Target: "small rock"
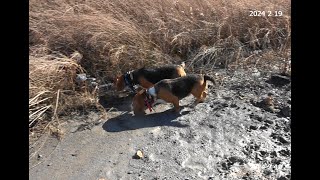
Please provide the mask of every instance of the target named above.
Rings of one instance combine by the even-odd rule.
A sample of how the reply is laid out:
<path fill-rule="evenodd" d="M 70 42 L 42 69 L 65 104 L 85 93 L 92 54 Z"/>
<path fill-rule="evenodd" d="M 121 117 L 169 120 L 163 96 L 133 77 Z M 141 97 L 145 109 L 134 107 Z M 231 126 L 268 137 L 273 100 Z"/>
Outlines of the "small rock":
<path fill-rule="evenodd" d="M 133 171 L 128 171 L 127 174 L 133 174 Z"/>
<path fill-rule="evenodd" d="M 39 161 L 42 157 L 42 155 L 38 154 L 37 158 Z"/>
<path fill-rule="evenodd" d="M 143 157 L 143 152 L 140 150 L 138 150 L 134 156 L 135 159 L 142 159 Z"/>

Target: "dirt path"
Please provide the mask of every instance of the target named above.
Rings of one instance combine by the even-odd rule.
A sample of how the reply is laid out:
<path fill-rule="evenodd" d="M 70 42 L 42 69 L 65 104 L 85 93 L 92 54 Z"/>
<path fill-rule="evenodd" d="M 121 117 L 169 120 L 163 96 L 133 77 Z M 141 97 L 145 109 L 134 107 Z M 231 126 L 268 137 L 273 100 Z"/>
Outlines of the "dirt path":
<path fill-rule="evenodd" d="M 30 173 L 29 178 L 33 180 L 38 179 L 101 179 L 110 180 L 121 179 L 125 180 L 130 179 L 226 179 L 290 179 L 291 145 L 290 113 L 291 105 L 291 87 L 286 77 L 276 76 L 272 78 L 269 73 L 255 73 L 239 71 L 232 74 L 218 72 L 225 77 L 225 84 L 217 90 L 217 94 L 210 91 L 207 100 L 193 108 L 186 106 L 193 102 L 193 97 L 190 96 L 180 102 L 184 106 L 181 117 L 170 112 L 171 105 L 167 104 L 155 107 L 156 112 L 149 114 L 144 117 L 135 117 L 129 112 L 130 100 L 124 101 L 118 111 L 109 113 L 109 119 L 96 123 L 99 117 L 95 113 L 69 120 L 65 125 L 66 134 L 60 143 L 53 138 L 44 139 L 30 149 Z M 140 159 L 132 158 L 138 149 L 144 153 L 144 158 Z M 265 100 L 269 93 L 273 99 L 271 106 Z M 41 142 L 45 142 L 40 151 L 34 152 L 41 146 Z"/>

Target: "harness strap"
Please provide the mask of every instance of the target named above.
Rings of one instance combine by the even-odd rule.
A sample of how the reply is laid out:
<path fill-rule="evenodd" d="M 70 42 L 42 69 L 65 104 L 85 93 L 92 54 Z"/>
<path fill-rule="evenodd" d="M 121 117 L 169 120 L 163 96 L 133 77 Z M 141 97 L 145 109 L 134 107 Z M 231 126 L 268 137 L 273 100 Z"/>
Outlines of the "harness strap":
<path fill-rule="evenodd" d="M 149 110 L 151 113 L 153 109 L 152 106 L 153 102 L 154 104 L 154 99 L 152 95 L 150 95 L 146 90 L 146 96 L 144 100 L 145 104 L 145 105 Z"/>

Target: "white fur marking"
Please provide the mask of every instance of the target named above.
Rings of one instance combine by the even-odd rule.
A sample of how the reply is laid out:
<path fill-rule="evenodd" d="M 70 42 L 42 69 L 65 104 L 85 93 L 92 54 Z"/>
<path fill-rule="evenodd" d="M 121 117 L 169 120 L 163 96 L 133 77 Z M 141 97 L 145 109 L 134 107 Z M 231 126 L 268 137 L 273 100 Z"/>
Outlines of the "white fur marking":
<path fill-rule="evenodd" d="M 153 96 L 156 97 L 156 92 L 154 87 L 152 87 L 148 89 L 148 93 Z"/>

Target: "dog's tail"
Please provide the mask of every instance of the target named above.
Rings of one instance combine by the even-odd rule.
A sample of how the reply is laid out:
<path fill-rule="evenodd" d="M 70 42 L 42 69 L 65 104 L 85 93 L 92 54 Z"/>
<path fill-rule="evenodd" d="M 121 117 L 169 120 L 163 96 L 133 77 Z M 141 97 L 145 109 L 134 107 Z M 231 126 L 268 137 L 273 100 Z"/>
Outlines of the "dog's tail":
<path fill-rule="evenodd" d="M 206 75 L 204 75 L 204 79 L 205 81 L 209 80 L 210 81 L 215 85 L 216 85 L 216 83 L 213 77 Z"/>

